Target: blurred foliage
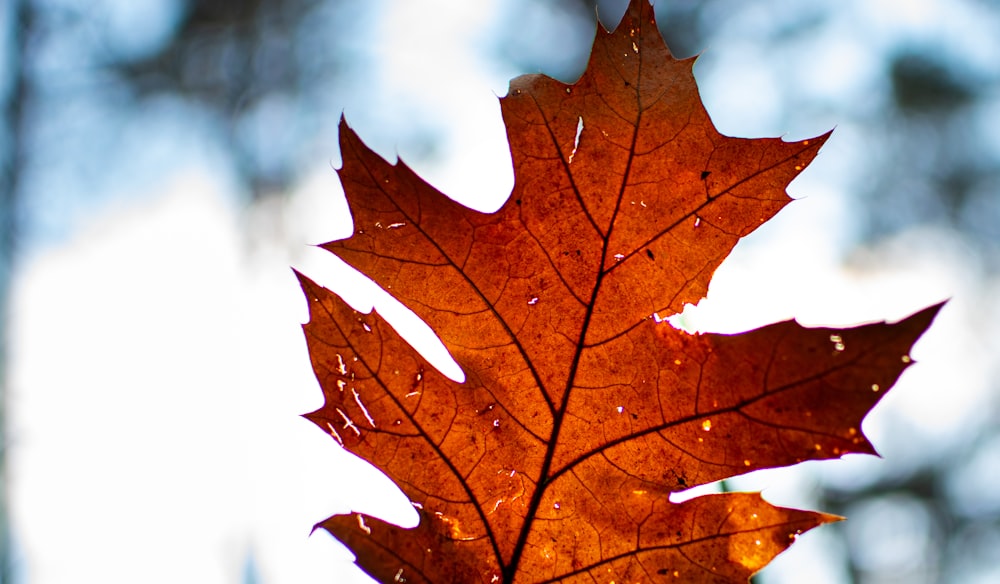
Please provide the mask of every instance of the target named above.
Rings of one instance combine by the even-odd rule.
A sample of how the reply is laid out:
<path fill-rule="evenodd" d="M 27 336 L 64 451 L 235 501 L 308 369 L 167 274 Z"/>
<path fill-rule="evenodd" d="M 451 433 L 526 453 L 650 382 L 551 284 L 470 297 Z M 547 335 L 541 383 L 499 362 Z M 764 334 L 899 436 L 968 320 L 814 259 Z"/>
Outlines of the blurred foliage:
<path fill-rule="evenodd" d="M 130 126 L 164 100 L 172 100 L 206 115 L 190 118 L 189 125 L 208 120 L 218 128 L 234 175 L 252 200 L 283 192 L 294 178 L 302 159 L 295 145 L 306 140 L 315 128 L 297 118 L 301 111 L 317 107 L 323 89 L 338 72 L 340 52 L 332 49 L 340 39 L 330 36 L 330 23 L 341 3 L 329 0 L 285 0 L 281 2 L 221 0 L 168 0 L 130 5 L 48 0 L 9 0 L 0 7 L 3 34 L 0 88 L 3 132 L 0 136 L 0 301 L 6 310 L 11 277 L 24 239 L 46 238 L 35 233 L 51 217 L 99 206 L 107 183 L 115 181 L 116 161 L 112 148 Z M 0 582 L 11 582 L 16 572 L 11 559 L 15 544 L 9 540 L 5 479 L 0 484 Z M 5 334 L 0 349 L 0 384 L 6 381 L 6 350 L 7 312 L 0 321 Z M 0 466 L 6 475 L 5 446 L 0 452 Z M 148 137 L 148 149 L 155 151 L 155 136 Z M 0 409 L 0 432 L 4 427 L 4 412 Z M 50 220 L 61 226 L 71 219 Z M 150 9 L 156 21 L 145 19 Z M 94 187 L 90 180 L 105 182 Z"/>
<path fill-rule="evenodd" d="M 975 248 L 991 271 L 999 268 L 1000 231 L 1000 153 L 983 141 L 982 108 L 995 107 L 996 91 L 1000 84 L 1000 70 L 979 72 L 965 69 L 957 56 L 949 60 L 929 46 L 902 46 L 889 56 L 888 78 L 892 101 L 886 104 L 880 130 L 885 142 L 886 159 L 879 162 L 879 168 L 869 169 L 874 180 L 866 195 L 871 217 L 867 237 L 872 240 L 921 224 L 946 228 Z"/>
<path fill-rule="evenodd" d="M 900 112 L 906 115 L 947 115 L 972 103 L 976 97 L 975 83 L 970 79 L 961 78 L 942 61 L 939 56 L 913 48 L 905 48 L 891 58 L 889 70 L 894 101 Z"/>
<path fill-rule="evenodd" d="M 317 13 L 335 7 L 336 2 L 316 0 L 288 0 L 279 2 L 220 0 L 187 0 L 180 8 L 180 16 L 171 36 L 157 51 L 136 56 L 126 54 L 112 55 L 106 63 L 140 99 L 166 94 L 174 94 L 204 105 L 225 121 L 227 144 L 235 158 L 239 175 L 248 182 L 252 196 L 258 197 L 283 190 L 295 176 L 295 152 L 283 152 L 267 147 L 266 138 L 245 130 L 255 116 L 269 117 L 271 123 L 289 123 L 281 118 L 292 114 L 275 110 L 300 108 L 313 94 L 314 88 L 338 70 L 337 52 L 318 50 L 331 47 L 326 43 L 317 43 L 317 31 L 310 29 L 314 24 L 326 20 Z"/>

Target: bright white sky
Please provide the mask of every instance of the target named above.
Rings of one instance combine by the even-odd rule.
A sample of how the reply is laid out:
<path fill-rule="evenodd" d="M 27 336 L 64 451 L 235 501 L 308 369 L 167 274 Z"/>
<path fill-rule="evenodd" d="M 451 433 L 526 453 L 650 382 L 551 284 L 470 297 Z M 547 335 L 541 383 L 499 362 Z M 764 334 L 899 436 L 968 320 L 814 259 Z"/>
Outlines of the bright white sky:
<path fill-rule="evenodd" d="M 326 160 L 319 160 L 286 203 L 272 201 L 245 212 L 228 205 L 234 198 L 208 168 L 182 168 L 168 185 L 128 206 L 105 209 L 61 246 L 34 251 L 24 264 L 14 290 L 10 398 L 10 476 L 15 528 L 29 583 L 238 583 L 252 550 L 261 583 L 362 582 L 347 552 L 322 531 L 309 538 L 310 525 L 334 512 L 389 513 L 395 500 L 398 520 L 412 519 L 412 509 L 368 469 L 299 415 L 321 405 L 299 324 L 306 319 L 306 305 L 288 266 L 293 265 L 359 305 L 373 296 L 351 280 L 330 254 L 305 247 L 350 233 L 340 187 Z M 871 254 L 878 271 L 846 270 L 838 264 L 841 226 L 850 218 L 833 176 L 842 144 L 835 133 L 816 163 L 790 190 L 802 198 L 741 246 L 717 274 L 708 300 L 685 318 L 704 330 L 738 331 L 794 316 L 808 324 L 845 324 L 903 316 L 943 298 L 955 298 L 913 354 L 918 361 L 865 426 L 875 444 L 888 456 L 954 439 L 957 427 L 976 424 L 978 399 L 984 394 L 988 350 L 966 335 L 978 292 L 961 250 L 932 233 L 910 233 Z M 389 3 L 377 34 L 379 102 L 368 106 L 390 110 L 404 133 L 407 120 L 422 116 L 444 133 L 443 165 L 419 170 L 456 197 L 495 207 L 510 189 L 510 168 L 495 96 L 505 93 L 507 74 L 484 62 L 474 43 L 500 20 L 498 2 L 435 2 L 437 10 L 399 0 Z M 878 461 L 849 460 L 755 475 L 738 486 L 761 489 L 774 503 L 811 506 L 808 489 L 820 471 L 834 480 L 857 480 Z M 841 582 L 840 573 L 824 564 L 823 534 L 810 534 L 774 564 L 775 581 Z M 703 93 L 716 120 L 738 120 L 741 112 L 713 110 L 713 103 L 740 107 L 725 95 L 713 94 L 711 80 Z M 361 102 L 347 107 L 362 132 L 371 115 Z M 921 429 L 908 445 L 892 441 L 890 434 L 904 427 Z M 741 57 L 715 46 L 718 70 Z M 765 124 L 749 132 L 779 135 L 790 130 Z M 966 371 L 962 392 L 954 391 L 956 369 Z M 729 134 L 742 129 L 719 122 Z"/>

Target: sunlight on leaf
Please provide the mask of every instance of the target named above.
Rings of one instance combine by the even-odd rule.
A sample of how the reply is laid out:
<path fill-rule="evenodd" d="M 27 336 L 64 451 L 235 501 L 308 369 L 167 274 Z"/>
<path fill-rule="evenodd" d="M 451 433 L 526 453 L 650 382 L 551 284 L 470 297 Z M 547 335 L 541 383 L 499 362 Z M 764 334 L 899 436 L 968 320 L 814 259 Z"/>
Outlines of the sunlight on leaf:
<path fill-rule="evenodd" d="M 704 297 L 715 270 L 738 242 L 791 202 L 785 187 L 812 161 L 829 134 L 803 141 L 730 138 L 718 133 L 701 103 L 688 60 L 675 60 L 662 40 L 647 0 L 634 0 L 614 33 L 598 30 L 587 71 L 571 86 L 539 74 L 515 78 L 501 104 L 514 164 L 515 184 L 509 200 L 494 214 L 464 208 L 427 184 L 402 162 L 389 163 L 370 150 L 345 122 L 341 122 L 342 181 L 354 218 L 354 236 L 322 246 L 368 276 L 431 326 L 466 375 L 459 385 L 428 365 L 376 312 L 360 314 L 332 293 L 299 275 L 311 310 L 305 338 L 326 403 L 306 416 L 342 446 L 370 461 L 398 484 L 420 514 L 420 525 L 408 530 L 359 515 L 331 517 L 319 524 L 354 550 L 360 566 L 379 581 L 437 582 L 661 581 L 744 582 L 809 528 L 838 519 L 826 514 L 773 507 L 755 493 L 723 493 L 672 503 L 669 494 L 749 471 L 875 451 L 859 429 L 863 418 L 910 363 L 909 349 L 939 311 L 936 305 L 896 324 L 877 323 L 847 329 L 805 328 L 790 320 L 737 335 L 689 334 L 663 321 Z"/>

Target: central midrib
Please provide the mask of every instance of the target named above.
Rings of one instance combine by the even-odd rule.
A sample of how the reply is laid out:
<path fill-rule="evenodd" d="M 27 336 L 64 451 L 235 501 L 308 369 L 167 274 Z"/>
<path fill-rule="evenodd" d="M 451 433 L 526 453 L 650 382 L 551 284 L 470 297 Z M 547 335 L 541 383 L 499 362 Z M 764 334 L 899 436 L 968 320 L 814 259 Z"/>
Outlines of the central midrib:
<path fill-rule="evenodd" d="M 572 362 L 567 377 L 566 384 L 560 404 L 554 415 L 552 432 L 539 474 L 539 481 L 528 507 L 525 520 L 512 553 L 510 563 L 503 568 L 503 583 L 513 584 L 521 557 L 543 497 L 548 487 L 552 484 L 549 475 L 558 443 L 559 435 L 583 352 L 587 346 L 585 341 L 603 279 L 609 272 L 604 268 L 609 252 L 609 245 L 617 216 L 621 208 L 633 160 L 643 111 L 638 89 L 640 84 L 636 83 L 636 101 L 638 105 L 629 152 L 614 210 L 603 238 L 602 251 L 599 265 L 590 300 L 587 304 Z M 584 200 L 574 181 L 573 187 L 582 205 Z M 641 78 L 641 58 L 638 76 Z"/>

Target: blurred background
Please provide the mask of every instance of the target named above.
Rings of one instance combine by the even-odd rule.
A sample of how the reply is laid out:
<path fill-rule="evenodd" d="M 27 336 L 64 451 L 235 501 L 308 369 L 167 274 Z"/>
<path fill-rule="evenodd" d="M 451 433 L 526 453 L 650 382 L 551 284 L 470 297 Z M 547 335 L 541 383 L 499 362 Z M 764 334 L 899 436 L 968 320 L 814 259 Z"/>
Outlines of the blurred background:
<path fill-rule="evenodd" d="M 406 502 L 375 473 L 298 415 L 321 405 L 299 326 L 307 317 L 290 264 L 362 307 L 376 296 L 368 283 L 310 245 L 350 235 L 349 213 L 333 168 L 339 165 L 336 125 L 341 115 L 384 157 L 401 156 L 441 190 L 478 209 L 496 209 L 510 191 L 512 176 L 497 99 L 516 74 L 543 72 L 569 83 L 582 73 L 598 16 L 610 28 L 621 18 L 626 0 L 368 0 L 6 0 L 0 4 L 0 256 L 3 504 L 0 508 L 0 582 L 39 584 L 67 582 L 204 582 L 209 583 L 366 582 L 347 551 L 324 532 L 309 536 L 311 526 L 331 513 L 356 509 L 393 519 L 405 516 Z M 806 324 L 843 325 L 902 317 L 941 299 L 952 299 L 913 353 L 916 361 L 863 426 L 883 458 L 855 457 L 732 478 L 726 488 L 762 489 L 771 502 L 844 514 L 850 520 L 808 533 L 754 580 L 760 583 L 1000 583 L 1000 375 L 1000 3 L 993 0 L 760 0 L 658 0 L 656 8 L 662 31 L 676 56 L 701 55 L 695 69 L 709 114 L 725 135 L 804 138 L 837 128 L 817 160 L 789 189 L 796 202 L 741 244 L 717 274 L 708 299 L 682 315 L 687 327 L 731 333 L 793 316 Z"/>

